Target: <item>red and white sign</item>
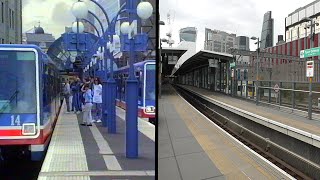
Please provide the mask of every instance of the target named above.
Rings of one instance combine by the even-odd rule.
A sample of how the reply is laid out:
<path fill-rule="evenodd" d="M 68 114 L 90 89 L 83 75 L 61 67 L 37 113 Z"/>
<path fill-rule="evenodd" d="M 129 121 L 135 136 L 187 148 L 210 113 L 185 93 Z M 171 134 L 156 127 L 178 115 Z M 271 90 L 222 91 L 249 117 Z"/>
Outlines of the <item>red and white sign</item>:
<path fill-rule="evenodd" d="M 306 77 L 313 77 L 314 75 L 314 61 L 307 61 L 306 66 Z"/>
<path fill-rule="evenodd" d="M 279 91 L 279 85 L 277 83 L 274 87 L 274 90 L 277 94 Z"/>

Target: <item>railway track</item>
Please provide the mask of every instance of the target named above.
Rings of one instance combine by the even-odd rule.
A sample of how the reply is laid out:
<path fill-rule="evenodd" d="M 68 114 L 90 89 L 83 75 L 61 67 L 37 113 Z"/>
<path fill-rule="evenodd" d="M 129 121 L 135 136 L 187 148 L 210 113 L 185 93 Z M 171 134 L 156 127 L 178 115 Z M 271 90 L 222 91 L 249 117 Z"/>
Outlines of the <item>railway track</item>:
<path fill-rule="evenodd" d="M 35 162 L 28 160 L 17 159 L 9 161 L 1 162 L 0 163 L 0 179 L 3 180 L 37 180 L 38 175 L 41 169 L 42 162 Z"/>
<path fill-rule="evenodd" d="M 226 117 L 220 114 L 210 107 L 206 101 L 200 98 L 196 94 L 192 94 L 181 88 L 177 86 L 174 86 L 177 91 L 183 97 L 191 104 L 202 113 L 212 121 L 226 131 L 231 135 L 256 152 L 280 168 L 289 174 L 293 177 L 300 180 L 305 179 L 316 179 L 316 177 L 309 175 L 297 168 L 293 166 L 286 162 L 286 159 L 281 159 L 271 153 L 269 143 L 261 143 L 261 141 L 267 141 L 264 139 L 257 140 L 259 138 L 253 138 L 257 141 L 250 140 L 242 135 L 250 133 L 253 135 L 256 133 L 251 132 L 247 129 L 243 127 L 241 128 L 241 125 L 236 124 L 230 120 Z M 284 157 L 288 157 L 287 153 Z M 240 128 L 235 128 L 236 126 Z M 293 158 L 298 158 L 293 156 Z"/>

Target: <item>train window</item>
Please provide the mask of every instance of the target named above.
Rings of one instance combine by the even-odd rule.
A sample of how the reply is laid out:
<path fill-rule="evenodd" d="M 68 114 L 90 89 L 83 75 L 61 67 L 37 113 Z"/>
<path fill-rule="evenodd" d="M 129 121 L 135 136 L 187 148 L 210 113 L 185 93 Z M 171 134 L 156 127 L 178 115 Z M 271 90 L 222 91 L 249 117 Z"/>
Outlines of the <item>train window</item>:
<path fill-rule="evenodd" d="M 20 61 L 30 61 L 35 60 L 36 56 L 35 58 L 35 53 L 33 52 L 17 52 L 17 60 Z"/>
<path fill-rule="evenodd" d="M 148 82 L 145 86 L 145 99 L 148 100 L 154 100 L 155 98 L 155 88 L 156 82 L 155 84 L 156 77 L 155 64 L 148 64 L 146 67 L 146 72 L 145 79 L 146 77 L 146 82 Z"/>
<path fill-rule="evenodd" d="M 6 87 L 0 90 L 0 112 L 11 113 L 36 113 L 36 97 L 34 92 L 36 91 L 36 82 L 35 56 L 31 56 L 22 54 L 20 53 L 30 53 L 28 52 L 6 51 L 0 51 L 0 76 L 5 78 L 1 78 L 0 83 L 0 87 Z"/>

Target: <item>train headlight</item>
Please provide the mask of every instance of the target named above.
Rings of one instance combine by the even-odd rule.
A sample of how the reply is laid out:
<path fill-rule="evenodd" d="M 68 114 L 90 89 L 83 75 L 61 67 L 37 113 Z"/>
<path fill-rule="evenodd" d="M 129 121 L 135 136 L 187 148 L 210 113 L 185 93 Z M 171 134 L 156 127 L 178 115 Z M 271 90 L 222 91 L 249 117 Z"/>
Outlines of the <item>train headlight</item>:
<path fill-rule="evenodd" d="M 154 113 L 155 112 L 155 108 L 152 106 L 147 106 L 146 109 L 146 113 Z"/>
<path fill-rule="evenodd" d="M 24 123 L 22 126 L 22 135 L 35 135 L 36 133 L 35 123 Z"/>

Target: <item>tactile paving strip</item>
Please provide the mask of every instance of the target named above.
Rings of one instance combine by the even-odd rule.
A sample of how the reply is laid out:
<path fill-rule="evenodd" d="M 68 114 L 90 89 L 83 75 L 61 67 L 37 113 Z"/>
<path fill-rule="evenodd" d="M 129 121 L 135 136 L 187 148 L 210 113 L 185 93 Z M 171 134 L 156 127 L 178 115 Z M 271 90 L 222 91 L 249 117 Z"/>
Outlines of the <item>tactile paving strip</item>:
<path fill-rule="evenodd" d="M 38 180 L 53 180 L 57 179 L 80 180 L 88 180 L 91 178 L 88 176 L 68 176 L 64 177 L 60 176 L 57 177 L 49 175 L 51 171 L 54 175 L 55 172 L 83 172 L 88 171 L 88 167 L 85 152 L 84 146 L 82 140 L 78 122 L 74 114 L 65 114 L 62 112 L 58 120 L 45 158 Z"/>

